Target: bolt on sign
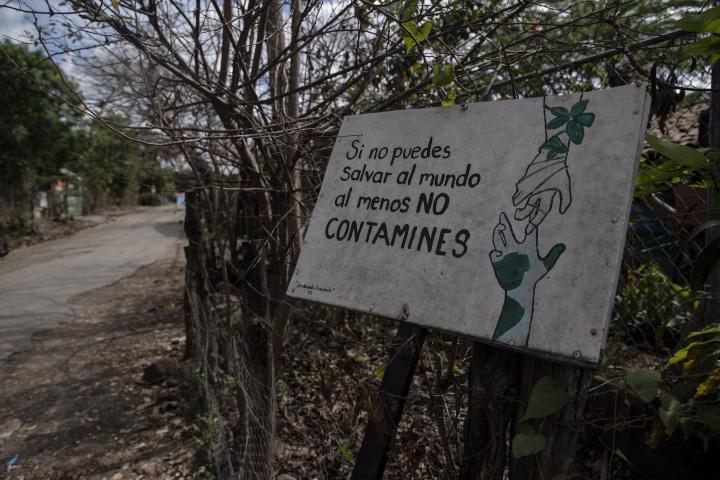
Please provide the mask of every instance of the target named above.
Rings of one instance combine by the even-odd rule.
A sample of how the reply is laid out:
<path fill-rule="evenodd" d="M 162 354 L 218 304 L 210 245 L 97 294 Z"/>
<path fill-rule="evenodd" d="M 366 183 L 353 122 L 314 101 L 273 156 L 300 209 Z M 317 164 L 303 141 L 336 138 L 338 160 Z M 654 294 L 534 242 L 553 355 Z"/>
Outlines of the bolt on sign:
<path fill-rule="evenodd" d="M 478 103 L 448 108 L 413 109 L 346 117 L 339 132 L 288 292 L 290 296 L 389 317 L 398 318 L 406 305 L 407 321 L 528 352 L 587 362 L 597 362 L 606 339 L 619 275 L 640 150 L 651 103 L 643 86 L 629 86 L 566 96 Z"/>

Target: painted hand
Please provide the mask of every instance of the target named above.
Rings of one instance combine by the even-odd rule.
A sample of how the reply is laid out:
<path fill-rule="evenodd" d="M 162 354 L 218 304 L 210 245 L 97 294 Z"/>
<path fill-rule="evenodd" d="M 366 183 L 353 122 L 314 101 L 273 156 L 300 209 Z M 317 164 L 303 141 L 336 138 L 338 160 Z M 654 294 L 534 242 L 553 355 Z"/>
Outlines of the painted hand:
<path fill-rule="evenodd" d="M 518 346 L 527 345 L 533 311 L 535 286 L 553 267 L 565 249 L 565 244 L 556 244 L 545 257 L 541 256 L 538 250 L 538 231 L 536 227 L 521 241 L 516 237 L 511 222 L 503 212 L 493 232 L 493 250 L 489 254 L 497 281 L 505 292 L 504 304 L 492 339 Z"/>
<path fill-rule="evenodd" d="M 513 203 L 516 208 L 514 218 L 519 221 L 527 221 L 524 234 L 528 235 L 536 229 L 553 209 L 557 208 L 560 214 L 564 214 L 570 206 L 572 200 L 568 170 L 565 156 L 551 161 L 538 159 L 529 165 L 522 179 L 517 183 L 515 192 L 513 196 Z"/>

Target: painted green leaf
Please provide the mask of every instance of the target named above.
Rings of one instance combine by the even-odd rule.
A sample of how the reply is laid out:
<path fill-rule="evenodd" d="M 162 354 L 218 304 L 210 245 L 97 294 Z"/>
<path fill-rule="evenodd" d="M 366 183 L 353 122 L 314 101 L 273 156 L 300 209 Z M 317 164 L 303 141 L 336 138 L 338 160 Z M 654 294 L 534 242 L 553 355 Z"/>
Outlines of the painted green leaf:
<path fill-rule="evenodd" d="M 551 121 L 547 123 L 547 128 L 550 129 L 554 129 L 558 128 L 562 126 L 568 121 L 568 117 L 563 117 L 559 116 L 561 117 L 556 117 L 551 120 Z"/>
<path fill-rule="evenodd" d="M 552 114 L 557 117 L 560 117 L 569 118 L 570 114 L 566 108 L 562 107 L 550 107 L 549 109 Z"/>
<path fill-rule="evenodd" d="M 589 101 L 590 100 L 584 99 L 575 104 L 571 107 L 570 114 L 575 117 L 583 113 L 585 110 Z"/>
<path fill-rule="evenodd" d="M 592 113 L 582 113 L 573 119 L 576 121 L 576 122 L 583 126 L 587 127 L 591 127 L 594 122 L 596 116 Z"/>
<path fill-rule="evenodd" d="M 656 395 L 661 379 L 660 372 L 655 370 L 636 370 L 627 375 L 626 380 L 628 385 L 638 396 L 643 402 L 650 402 L 655 399 Z"/>
<path fill-rule="evenodd" d="M 658 415 L 665 428 L 665 430 L 668 436 L 672 435 L 681 414 L 681 408 L 682 406 L 679 400 L 673 395 L 665 392 L 661 397 L 661 406 L 658 411 Z"/>
<path fill-rule="evenodd" d="M 521 420 L 522 421 L 538 418 L 543 418 L 558 412 L 562 409 L 569 400 L 570 396 L 567 391 L 560 386 L 550 376 L 546 376 L 539 379 L 532 389 L 526 411 Z"/>
<path fill-rule="evenodd" d="M 720 33 L 720 6 L 711 8 L 699 15 L 689 15 L 677 21 L 677 26 L 682 29 L 691 32 L 699 32 Z"/>
<path fill-rule="evenodd" d="M 546 438 L 540 433 L 532 432 L 534 433 L 519 433 L 515 435 L 512 441 L 512 453 L 514 458 L 518 459 L 523 457 L 541 452 L 546 447 Z"/>
<path fill-rule="evenodd" d="M 567 153 L 569 150 L 566 144 L 561 140 L 557 134 L 556 134 L 541 145 L 539 151 L 546 149 L 552 152 L 561 153 Z"/>
<path fill-rule="evenodd" d="M 451 64 L 447 64 L 443 66 L 439 64 L 435 64 L 433 68 L 432 79 L 433 85 L 437 88 L 442 87 L 448 85 L 453 82 L 454 78 L 455 78 L 453 66 Z"/>
<path fill-rule="evenodd" d="M 571 141 L 576 144 L 581 144 L 584 136 L 584 127 L 575 120 L 571 118 L 568 122 L 566 126 L 566 132 Z"/>
<path fill-rule="evenodd" d="M 708 161 L 703 152 L 697 149 L 683 145 L 666 142 L 653 135 L 646 135 L 645 141 L 658 153 L 676 162 L 681 165 L 686 166 L 692 169 L 698 169 L 707 168 Z"/>

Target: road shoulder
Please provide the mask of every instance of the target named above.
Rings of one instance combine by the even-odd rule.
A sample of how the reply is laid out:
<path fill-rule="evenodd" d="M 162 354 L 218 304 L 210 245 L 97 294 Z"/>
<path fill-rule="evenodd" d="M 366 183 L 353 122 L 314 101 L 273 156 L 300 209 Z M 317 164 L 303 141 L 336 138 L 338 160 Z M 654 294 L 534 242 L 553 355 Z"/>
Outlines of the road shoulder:
<path fill-rule="evenodd" d="M 80 478 L 118 480 L 125 478 L 191 478 L 192 450 L 187 446 L 191 440 L 181 410 L 178 380 L 171 378 L 153 385 L 143 381 L 143 368 L 159 360 L 180 361 L 183 347 L 182 306 L 183 266 L 172 260 L 164 260 L 142 268 L 114 284 L 84 294 L 73 301 L 82 313 L 78 320 L 35 335 L 31 350 L 15 355 L 0 368 L 0 477 L 10 479 Z"/>

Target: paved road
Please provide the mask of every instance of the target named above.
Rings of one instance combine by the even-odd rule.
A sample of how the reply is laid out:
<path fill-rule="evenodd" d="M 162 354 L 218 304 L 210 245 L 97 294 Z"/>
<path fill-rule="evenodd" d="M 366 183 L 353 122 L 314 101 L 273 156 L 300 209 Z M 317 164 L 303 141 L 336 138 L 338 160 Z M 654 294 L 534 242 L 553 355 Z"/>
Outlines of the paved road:
<path fill-rule="evenodd" d="M 14 352 L 29 347 L 32 334 L 55 326 L 60 322 L 75 319 L 78 315 L 77 307 L 73 307 L 71 299 L 77 295 L 112 283 L 132 273 L 140 267 L 164 258 L 177 256 L 180 252 L 181 213 L 171 206 L 144 209 L 116 218 L 113 222 L 84 230 L 71 237 L 47 242 L 27 248 L 13 251 L 0 262 L 0 362 Z"/>

